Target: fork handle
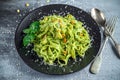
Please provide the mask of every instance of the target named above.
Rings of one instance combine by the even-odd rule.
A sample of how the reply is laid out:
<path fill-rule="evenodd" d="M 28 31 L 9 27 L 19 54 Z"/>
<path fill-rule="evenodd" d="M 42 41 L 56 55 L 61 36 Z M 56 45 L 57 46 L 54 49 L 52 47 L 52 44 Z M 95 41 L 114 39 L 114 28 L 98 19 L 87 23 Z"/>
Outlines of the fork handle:
<path fill-rule="evenodd" d="M 114 39 L 110 33 L 105 26 L 105 30 L 109 37 L 110 37 L 116 46 L 117 43 Z"/>
<path fill-rule="evenodd" d="M 100 49 L 98 54 L 95 58 L 92 64 L 91 63 L 90 71 L 95 74 L 97 74 L 99 71 L 101 66 L 102 60 L 102 53 L 101 53 L 108 39 L 108 37 L 107 35 Z"/>
<path fill-rule="evenodd" d="M 113 42 L 115 46 L 115 48 L 117 52 L 119 57 L 120 57 L 120 44 L 117 43 L 112 36 L 109 31 L 105 28 L 107 32 L 109 37 L 110 37 Z"/>
<path fill-rule="evenodd" d="M 115 44 L 115 48 L 117 52 L 119 57 L 120 57 L 120 44 Z"/>

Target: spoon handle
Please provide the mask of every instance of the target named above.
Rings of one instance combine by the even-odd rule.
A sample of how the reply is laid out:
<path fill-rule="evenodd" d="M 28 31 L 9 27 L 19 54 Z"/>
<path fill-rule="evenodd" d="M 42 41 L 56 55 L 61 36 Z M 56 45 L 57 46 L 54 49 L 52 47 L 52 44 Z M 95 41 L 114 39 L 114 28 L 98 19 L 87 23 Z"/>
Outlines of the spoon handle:
<path fill-rule="evenodd" d="M 97 74 L 99 71 L 101 66 L 102 60 L 102 53 L 101 53 L 103 49 L 104 48 L 106 43 L 108 39 L 108 36 L 106 36 L 104 41 L 99 51 L 99 52 L 94 61 L 91 65 L 90 70 L 92 73 Z"/>
<path fill-rule="evenodd" d="M 97 74 L 99 71 L 101 66 L 102 60 L 102 54 L 100 54 L 100 55 L 96 57 L 94 62 L 92 63 L 90 71 L 95 74 Z"/>

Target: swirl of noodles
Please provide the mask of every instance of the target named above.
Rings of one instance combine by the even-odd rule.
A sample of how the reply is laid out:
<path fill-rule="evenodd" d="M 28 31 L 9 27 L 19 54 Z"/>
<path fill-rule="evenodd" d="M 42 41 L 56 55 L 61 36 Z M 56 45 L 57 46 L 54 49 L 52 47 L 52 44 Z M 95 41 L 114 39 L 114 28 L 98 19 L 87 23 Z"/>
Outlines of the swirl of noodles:
<path fill-rule="evenodd" d="M 79 21 L 78 21 L 70 14 L 66 15 L 68 16 L 61 17 L 63 16 L 53 15 L 49 16 L 45 16 L 44 19 L 40 20 L 40 28 L 38 32 L 36 33 L 36 37 L 33 43 L 34 45 L 34 50 L 37 54 L 38 56 L 43 58 L 44 62 L 50 65 L 54 64 L 55 61 L 61 66 L 67 65 L 69 58 L 76 60 L 76 56 L 84 57 L 85 55 L 86 50 L 90 47 L 90 38 L 88 33 L 82 25 L 83 25 L 83 23 Z"/>

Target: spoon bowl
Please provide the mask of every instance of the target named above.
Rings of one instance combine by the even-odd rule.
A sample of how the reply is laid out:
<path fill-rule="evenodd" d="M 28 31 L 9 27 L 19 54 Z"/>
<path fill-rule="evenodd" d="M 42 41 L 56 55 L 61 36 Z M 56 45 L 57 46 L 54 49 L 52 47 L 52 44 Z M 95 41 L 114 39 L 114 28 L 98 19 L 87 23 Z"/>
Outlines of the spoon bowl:
<path fill-rule="evenodd" d="M 106 20 L 104 15 L 103 12 L 96 8 L 92 8 L 91 11 L 91 15 L 96 22 L 101 26 L 105 26 Z"/>

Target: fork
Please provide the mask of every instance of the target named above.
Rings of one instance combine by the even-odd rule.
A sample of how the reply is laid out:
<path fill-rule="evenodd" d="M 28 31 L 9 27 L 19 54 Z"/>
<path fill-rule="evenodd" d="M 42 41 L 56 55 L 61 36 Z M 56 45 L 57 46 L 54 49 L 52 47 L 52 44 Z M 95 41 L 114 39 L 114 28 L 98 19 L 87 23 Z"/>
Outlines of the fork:
<path fill-rule="evenodd" d="M 116 21 L 116 17 L 113 17 L 111 18 L 110 19 L 106 24 L 106 27 L 107 31 L 106 30 L 104 30 L 105 38 L 104 42 L 103 42 L 101 47 L 99 51 L 97 56 L 95 58 L 90 68 L 90 71 L 95 74 L 99 72 L 101 66 L 102 60 L 102 51 L 105 46 L 106 43 L 109 37 L 109 34 L 110 33 L 111 36 L 112 35 L 115 27 Z M 108 31 L 109 32 L 108 34 L 107 32 Z"/>

